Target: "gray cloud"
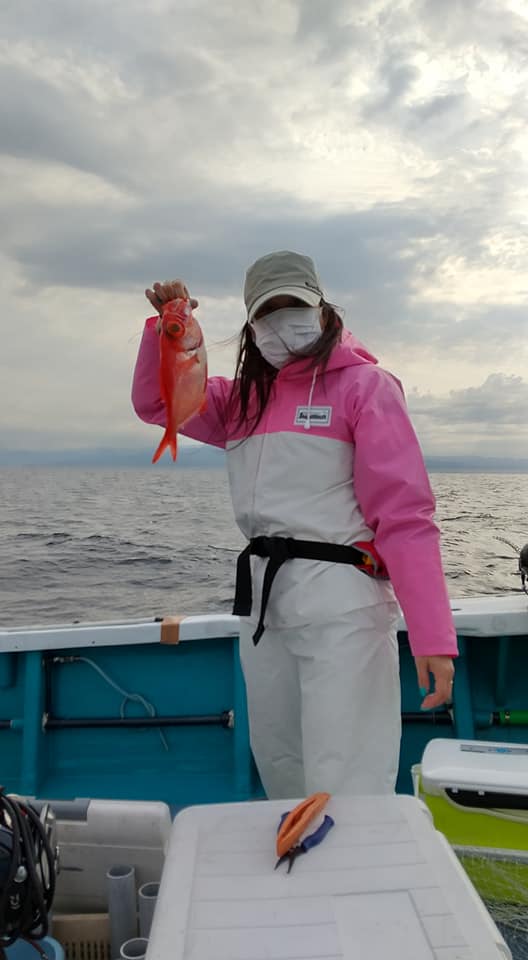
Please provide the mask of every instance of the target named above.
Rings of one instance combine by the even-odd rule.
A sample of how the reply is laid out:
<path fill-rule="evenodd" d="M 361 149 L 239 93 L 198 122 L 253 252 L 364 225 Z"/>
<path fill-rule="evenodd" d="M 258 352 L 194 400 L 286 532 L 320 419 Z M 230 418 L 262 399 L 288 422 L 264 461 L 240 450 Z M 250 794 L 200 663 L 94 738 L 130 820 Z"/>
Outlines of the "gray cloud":
<path fill-rule="evenodd" d="M 410 112 L 414 117 L 416 123 L 422 123 L 440 120 L 447 115 L 463 109 L 466 102 L 465 94 L 453 93 L 451 94 L 440 94 L 432 97 L 419 104 Z"/>
<path fill-rule="evenodd" d="M 410 407 L 415 417 L 426 417 L 435 421 L 464 424 L 468 427 L 484 424 L 495 429 L 510 426 L 518 429 L 520 418 L 528 407 L 528 381 L 519 376 L 496 373 L 489 375 L 480 386 L 451 391 L 447 398 L 415 395 L 411 397 Z"/>
<path fill-rule="evenodd" d="M 522 304 L 471 305 L 411 303 L 411 294 L 416 282 L 427 282 L 448 255 L 464 256 L 466 263 L 493 267 L 492 258 L 482 250 L 479 236 L 470 235 L 466 218 L 455 213 L 435 219 L 426 209 L 385 205 L 350 214 L 308 217 L 300 204 L 276 195 L 265 210 L 265 197 L 238 197 L 238 207 L 211 193 L 208 206 L 196 209 L 194 200 L 179 203 L 177 219 L 171 209 L 154 202 L 146 208 L 136 204 L 115 213 L 110 206 L 55 208 L 53 220 L 33 221 L 32 230 L 18 239 L 16 229 L 7 246 L 27 280 L 27 296 L 33 295 L 33 289 L 60 286 L 135 291 L 138 296 L 155 279 L 182 275 L 198 296 L 220 297 L 228 295 L 240 297 L 245 268 L 265 250 L 288 248 L 307 251 L 315 258 L 329 298 L 346 309 L 347 323 L 359 326 L 363 335 L 379 327 L 387 342 L 420 343 L 482 355 L 508 340 L 522 343 L 528 333 L 526 312 Z M 191 231 L 178 231 L 177 221 L 192 223 Z M 479 220 L 476 211 L 471 222 L 475 231 Z"/>
<path fill-rule="evenodd" d="M 421 360 L 423 391 L 428 369 L 445 368 L 445 390 L 450 389 L 449 360 L 465 363 L 474 383 L 518 357 L 519 372 L 528 332 L 523 293 L 528 287 L 522 206 L 527 188 L 520 134 L 527 117 L 524 76 L 528 37 L 526 21 L 501 2 L 415 0 L 410 4 L 375 0 L 359 5 L 340 0 L 324 5 L 315 0 L 196 0 L 192 2 L 118 0 L 72 5 L 69 0 L 11 2 L 3 5 L 0 56 L 0 211 L 7 224 L 0 275 L 4 287 L 2 389 L 12 398 L 20 378 L 33 378 L 42 398 L 43 430 L 69 433 L 61 391 L 74 392 L 79 429 L 93 436 L 111 429 L 106 412 L 111 405 L 124 433 L 133 429 L 128 410 L 128 385 L 135 344 L 117 357 L 119 339 L 106 337 L 105 311 L 124 341 L 142 325 L 144 285 L 181 274 L 216 316 L 222 336 L 236 329 L 243 318 L 240 293 L 247 263 L 270 249 L 294 248 L 314 255 L 329 296 L 345 308 L 348 325 L 380 351 Z M 433 423 L 456 422 L 453 395 L 444 400 L 436 393 L 416 412 L 425 431 Z M 494 423 L 515 424 L 494 419 L 493 381 L 475 403 Z M 82 358 L 99 372 L 100 394 L 94 401 Z M 62 304 L 70 311 L 76 341 L 56 316 Z M 30 429 L 31 410 L 16 410 L 17 430 Z M 23 336 L 24 325 L 32 331 L 31 350 Z M 12 334 L 14 315 L 23 331 Z M 9 422 L 11 406 L 0 405 Z"/>
<path fill-rule="evenodd" d="M 378 82 L 382 88 L 382 92 L 366 99 L 363 106 L 363 115 L 366 121 L 380 116 L 383 121 L 395 108 L 401 104 L 419 77 L 419 71 L 403 59 L 397 60 L 391 50 L 378 68 L 377 75 Z"/>
<path fill-rule="evenodd" d="M 449 396 L 421 395 L 416 391 L 408 397 L 409 409 L 423 448 L 426 453 L 489 457 L 498 456 L 526 459 L 528 452 L 528 423 L 524 414 L 528 403 L 528 381 L 518 376 L 495 373 L 489 375 L 480 386 L 451 391 Z"/>
<path fill-rule="evenodd" d="M 82 171 L 98 174 L 124 185 L 127 179 L 127 169 L 122 162 L 128 149 L 132 149 L 132 139 L 128 134 L 120 135 L 118 123 L 110 128 L 98 121 L 96 105 L 78 89 L 59 88 L 55 85 L 14 64 L 4 65 L 0 68 L 0 121 L 3 132 L 2 153 L 38 161 L 60 162 Z"/>
<path fill-rule="evenodd" d="M 418 0 L 414 7 L 420 25 L 430 40 L 436 44 L 443 44 L 455 50 L 468 44 L 470 38 L 477 55 L 483 55 L 490 50 L 499 50 L 522 60 L 527 48 L 527 20 L 501 0 L 446 0 L 441 5 L 434 0 Z"/>

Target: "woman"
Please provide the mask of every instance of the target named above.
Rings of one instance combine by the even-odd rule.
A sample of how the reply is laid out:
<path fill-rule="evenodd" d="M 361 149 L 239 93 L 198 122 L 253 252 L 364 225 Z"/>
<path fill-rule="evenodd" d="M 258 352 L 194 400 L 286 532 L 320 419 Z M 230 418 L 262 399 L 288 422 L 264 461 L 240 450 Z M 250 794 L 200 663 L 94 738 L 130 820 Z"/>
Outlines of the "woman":
<path fill-rule="evenodd" d="M 209 378 L 206 411 L 187 422 L 182 434 L 225 448 L 235 516 L 249 543 L 238 562 L 235 612 L 241 614 L 240 652 L 247 689 L 252 749 L 268 798 L 296 798 L 317 791 L 365 794 L 392 792 L 396 784 L 401 728 L 395 592 L 405 617 L 425 710 L 450 700 L 457 646 L 433 516 L 435 503 L 399 382 L 345 329 L 337 312 L 325 299 L 313 262 L 308 257 L 284 250 L 261 258 L 247 270 L 245 288 L 247 321 L 242 329 L 235 378 Z M 147 320 L 134 375 L 133 404 L 141 420 L 165 426 L 165 412 L 159 389 L 158 316 Z M 145 294 L 159 313 L 166 301 L 189 293 L 181 281 L 156 285 Z"/>

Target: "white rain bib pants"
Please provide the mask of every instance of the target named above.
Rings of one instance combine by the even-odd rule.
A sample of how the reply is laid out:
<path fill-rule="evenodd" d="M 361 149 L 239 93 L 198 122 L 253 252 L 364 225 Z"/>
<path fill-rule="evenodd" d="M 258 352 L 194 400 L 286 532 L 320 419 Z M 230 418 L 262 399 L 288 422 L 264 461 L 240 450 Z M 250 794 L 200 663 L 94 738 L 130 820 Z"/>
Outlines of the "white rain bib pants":
<path fill-rule="evenodd" d="M 283 629 L 267 628 L 256 647 L 251 639 L 256 625 L 241 621 L 240 652 L 248 696 L 251 747 L 268 799 L 297 798 L 322 790 L 335 794 L 385 794 L 394 792 L 398 768 L 401 728 L 399 667 L 396 634 L 397 604 L 384 602 L 357 610 L 343 618 L 316 625 Z"/>

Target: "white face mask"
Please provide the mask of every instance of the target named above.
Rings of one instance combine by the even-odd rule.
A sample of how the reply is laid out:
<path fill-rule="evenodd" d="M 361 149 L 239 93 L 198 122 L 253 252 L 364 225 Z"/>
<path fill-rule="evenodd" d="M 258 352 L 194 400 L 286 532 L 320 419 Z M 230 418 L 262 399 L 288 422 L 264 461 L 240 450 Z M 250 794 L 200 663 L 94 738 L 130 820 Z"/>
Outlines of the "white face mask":
<path fill-rule="evenodd" d="M 303 308 L 287 307 L 275 311 L 254 321 L 252 325 L 255 336 L 255 343 L 263 357 L 273 366 L 279 369 L 294 358 L 291 354 L 304 350 L 313 344 L 321 335 L 320 317 L 321 313 L 319 307 L 309 307 Z"/>

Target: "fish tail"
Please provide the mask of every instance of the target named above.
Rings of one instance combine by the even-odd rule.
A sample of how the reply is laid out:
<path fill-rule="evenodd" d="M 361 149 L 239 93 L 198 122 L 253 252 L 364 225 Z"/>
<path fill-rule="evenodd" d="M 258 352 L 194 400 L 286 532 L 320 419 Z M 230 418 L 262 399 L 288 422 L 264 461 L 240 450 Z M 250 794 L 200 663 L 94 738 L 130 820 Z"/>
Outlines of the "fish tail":
<path fill-rule="evenodd" d="M 177 439 L 175 434 L 171 439 L 167 428 L 153 456 L 152 463 L 156 463 L 168 447 L 170 449 L 173 461 L 176 461 L 177 449 Z"/>

